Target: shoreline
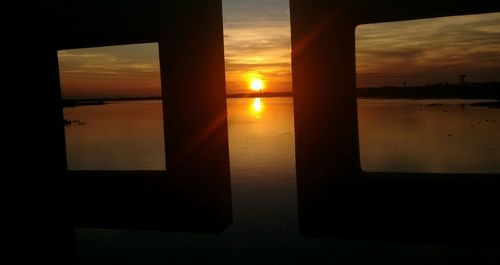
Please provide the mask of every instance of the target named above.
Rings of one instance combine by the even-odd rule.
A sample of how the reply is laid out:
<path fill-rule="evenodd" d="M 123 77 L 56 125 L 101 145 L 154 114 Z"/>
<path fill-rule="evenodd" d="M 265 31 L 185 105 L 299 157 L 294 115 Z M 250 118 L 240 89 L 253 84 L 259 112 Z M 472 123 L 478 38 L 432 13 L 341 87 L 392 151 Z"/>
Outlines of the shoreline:
<path fill-rule="evenodd" d="M 478 102 L 467 104 L 473 107 L 485 107 L 495 109 L 500 109 L 500 99 L 494 98 L 482 98 L 460 97 L 400 97 L 378 96 L 373 96 L 369 97 L 365 96 L 358 96 L 356 100 L 363 99 L 398 100 L 408 99 L 406 100 L 480 100 L 485 102 Z M 61 104 L 63 108 L 71 108 L 83 106 L 90 106 L 111 104 L 112 101 L 129 101 L 152 100 L 162 100 L 162 97 L 145 97 L 141 98 L 137 97 L 135 98 L 114 98 L 92 99 L 63 99 Z M 263 93 L 229 94 L 226 97 L 227 99 L 232 98 L 262 98 L 285 97 L 292 97 L 292 92 L 285 92 L 283 93 Z"/>
<path fill-rule="evenodd" d="M 102 100 L 71 100 L 63 99 L 61 102 L 62 107 L 65 108 L 70 108 L 82 106 L 97 105 L 101 105 L 110 104 L 108 103 L 107 103 Z"/>

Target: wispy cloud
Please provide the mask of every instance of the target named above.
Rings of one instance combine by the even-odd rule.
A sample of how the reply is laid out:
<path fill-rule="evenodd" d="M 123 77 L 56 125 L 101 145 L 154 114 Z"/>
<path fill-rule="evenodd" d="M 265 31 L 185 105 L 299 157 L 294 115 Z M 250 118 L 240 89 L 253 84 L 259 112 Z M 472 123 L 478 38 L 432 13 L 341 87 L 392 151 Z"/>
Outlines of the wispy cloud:
<path fill-rule="evenodd" d="M 246 90 L 245 75 L 249 72 L 258 72 L 267 83 L 270 90 L 291 90 L 290 28 L 288 0 L 260 0 L 252 1 L 224 0 L 223 4 L 224 18 L 224 32 L 227 88 L 228 93 Z"/>
<path fill-rule="evenodd" d="M 58 55 L 61 75 L 74 74 L 101 75 L 118 75 L 123 76 L 149 74 L 147 73 L 159 74 L 159 60 L 157 54 L 155 58 L 142 57 L 140 58 L 135 58 L 126 52 L 132 47 L 118 46 L 104 47 L 88 49 L 79 49 L 58 51 Z M 143 49 L 155 49 L 154 45 L 150 44 L 146 44 L 136 48 Z"/>
<path fill-rule="evenodd" d="M 227 89 L 228 93 L 240 92 L 247 89 L 245 76 L 250 72 L 259 74 L 265 81 L 269 90 L 291 90 L 290 38 L 289 13 L 288 0 L 223 0 L 224 32 L 226 71 Z M 139 44 L 129 45 L 58 51 L 61 81 L 63 85 L 63 93 L 87 93 L 88 88 L 92 88 L 95 93 L 120 89 L 141 92 L 145 86 L 152 87 L 157 86 L 158 92 L 160 80 L 159 75 L 158 48 L 157 44 Z"/>
<path fill-rule="evenodd" d="M 159 67 L 158 48 L 157 44 L 137 44 L 131 45 L 100 47 L 95 48 L 75 49 L 58 51 L 59 69 L 63 97 L 97 97 L 120 96 L 148 96 L 160 94 L 160 76 Z"/>
<path fill-rule="evenodd" d="M 397 22 L 360 25 L 356 31 L 356 55 L 358 78 L 358 85 L 362 86 L 400 83 L 404 80 L 398 77 L 397 73 L 404 74 L 405 81 L 410 80 L 417 83 L 442 82 L 453 82 L 458 80 L 457 75 L 463 73 L 468 74 L 473 81 L 500 81 L 500 13 L 485 14 L 438 18 Z M 490 74 L 496 71 L 497 75 Z M 372 76 L 378 78 L 368 78 Z"/>

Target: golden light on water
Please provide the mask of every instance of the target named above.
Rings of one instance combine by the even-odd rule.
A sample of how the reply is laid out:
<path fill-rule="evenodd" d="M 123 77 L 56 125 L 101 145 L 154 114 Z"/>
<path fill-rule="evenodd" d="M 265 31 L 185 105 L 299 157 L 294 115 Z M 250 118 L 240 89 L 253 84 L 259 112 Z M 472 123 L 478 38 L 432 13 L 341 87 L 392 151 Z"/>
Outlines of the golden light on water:
<path fill-rule="evenodd" d="M 261 99 L 262 98 L 255 98 L 253 102 L 253 110 L 255 113 L 259 113 L 262 112 L 263 108 L 263 103 Z"/>
<path fill-rule="evenodd" d="M 256 112 L 258 112 L 262 111 L 263 106 L 261 98 L 255 98 L 254 100 L 253 107 Z"/>

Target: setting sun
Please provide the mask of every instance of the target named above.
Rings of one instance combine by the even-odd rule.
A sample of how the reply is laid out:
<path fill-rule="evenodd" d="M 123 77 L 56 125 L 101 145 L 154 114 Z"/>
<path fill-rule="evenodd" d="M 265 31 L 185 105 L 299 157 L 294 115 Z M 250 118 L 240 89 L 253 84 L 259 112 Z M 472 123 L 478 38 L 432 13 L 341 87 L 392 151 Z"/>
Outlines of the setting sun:
<path fill-rule="evenodd" d="M 253 91 L 260 92 L 266 88 L 266 80 L 263 75 L 260 71 L 248 71 L 250 72 L 245 72 L 242 77 L 242 81 L 243 81 L 247 84 L 247 88 Z"/>
<path fill-rule="evenodd" d="M 255 91 L 259 91 L 263 89 L 263 81 L 260 79 L 255 79 L 253 80 L 252 80 L 250 84 L 250 88 Z"/>

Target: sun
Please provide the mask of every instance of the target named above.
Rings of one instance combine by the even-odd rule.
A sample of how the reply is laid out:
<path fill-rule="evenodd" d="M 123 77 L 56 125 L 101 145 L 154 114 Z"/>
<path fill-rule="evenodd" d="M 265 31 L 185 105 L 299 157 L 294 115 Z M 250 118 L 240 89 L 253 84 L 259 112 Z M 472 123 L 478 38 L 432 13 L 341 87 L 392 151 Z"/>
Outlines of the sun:
<path fill-rule="evenodd" d="M 260 79 L 253 79 L 250 84 L 250 88 L 255 91 L 261 91 L 263 88 L 263 81 Z"/>
<path fill-rule="evenodd" d="M 250 71 L 243 74 L 243 79 L 248 86 L 248 90 L 249 89 L 256 92 L 261 92 L 266 88 L 265 79 L 261 73 L 257 71 Z"/>

